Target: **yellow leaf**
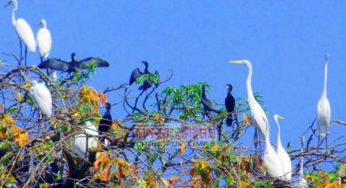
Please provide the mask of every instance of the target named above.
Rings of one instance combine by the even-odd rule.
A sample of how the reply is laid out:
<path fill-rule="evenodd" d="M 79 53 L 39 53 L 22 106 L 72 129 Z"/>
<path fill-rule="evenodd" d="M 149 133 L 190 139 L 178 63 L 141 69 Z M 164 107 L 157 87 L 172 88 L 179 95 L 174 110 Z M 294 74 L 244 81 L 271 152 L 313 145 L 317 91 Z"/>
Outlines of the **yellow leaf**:
<path fill-rule="evenodd" d="M 21 87 L 25 89 L 31 86 L 31 83 L 29 82 L 23 86 Z"/>
<path fill-rule="evenodd" d="M 16 102 L 21 102 L 23 99 L 23 95 L 19 92 L 17 92 L 17 94 L 16 99 L 15 97 Z"/>
<path fill-rule="evenodd" d="M 100 96 L 103 104 L 104 106 L 107 102 L 107 98 L 105 94 L 101 91 L 100 92 Z"/>
<path fill-rule="evenodd" d="M 180 149 L 180 154 L 183 154 L 185 150 L 185 145 L 180 141 L 177 142 L 179 143 L 181 148 Z"/>
<path fill-rule="evenodd" d="M 212 152 L 215 153 L 217 150 L 218 152 L 219 147 L 216 143 L 212 148 Z"/>
<path fill-rule="evenodd" d="M 251 123 L 251 119 L 249 115 L 245 113 L 243 115 L 243 120 L 244 118 L 245 125 L 249 126 Z"/>
<path fill-rule="evenodd" d="M 169 185 L 169 184 L 165 178 L 161 177 L 160 178 L 161 180 L 166 187 L 170 186 Z"/>

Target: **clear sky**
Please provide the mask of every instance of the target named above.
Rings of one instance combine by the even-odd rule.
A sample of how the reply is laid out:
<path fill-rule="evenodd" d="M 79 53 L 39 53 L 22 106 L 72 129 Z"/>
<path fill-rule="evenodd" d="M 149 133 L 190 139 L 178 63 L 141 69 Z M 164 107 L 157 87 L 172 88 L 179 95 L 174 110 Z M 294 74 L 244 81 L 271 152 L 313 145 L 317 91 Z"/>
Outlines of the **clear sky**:
<path fill-rule="evenodd" d="M 248 59 L 253 63 L 253 90 L 264 95 L 264 100 L 269 113 L 269 122 L 274 126 L 272 117 L 276 112 L 286 118 L 281 122 L 283 134 L 282 139 L 285 146 L 289 140 L 300 144 L 298 136 L 309 126 L 316 115 L 317 103 L 322 93 L 323 83 L 324 56 L 326 52 L 330 53 L 328 79 L 328 97 L 331 105 L 332 119 L 336 119 L 346 121 L 345 111 L 346 81 L 345 77 L 346 67 L 346 13 L 346 2 L 336 0 L 276 1 L 278 0 L 255 1 L 169 0 L 128 1 L 123 0 L 111 1 L 96 1 L 76 0 L 72 1 L 50 0 L 18 0 L 17 18 L 23 17 L 30 24 L 36 36 L 38 29 L 35 25 L 41 18 L 45 18 L 53 39 L 53 46 L 49 57 L 69 60 L 71 52 L 75 52 L 80 59 L 91 56 L 100 56 L 112 63 L 109 69 L 98 69 L 90 83 L 98 89 L 117 86 L 128 81 L 131 71 L 138 66 L 142 66 L 139 61 L 146 60 L 150 63 L 150 71 L 158 70 L 163 78 L 170 68 L 174 70 L 174 78 L 166 86 L 177 86 L 183 84 L 191 84 L 201 81 L 208 81 L 211 85 L 208 97 L 223 105 L 226 94 L 225 83 L 233 84 L 235 97 L 246 97 L 246 85 L 247 67 L 228 63 L 229 60 Z M 19 52 L 18 38 L 11 24 L 11 8 L 0 10 L 0 52 Z M 344 126 L 332 124 L 331 134 L 340 135 L 345 132 Z M 38 52 L 29 54 L 29 65 L 39 64 Z M 122 107 L 114 107 L 113 117 L 120 118 L 116 111 Z M 0 54 L 1 60 L 10 58 Z M 271 139 L 275 139 L 274 132 Z"/>

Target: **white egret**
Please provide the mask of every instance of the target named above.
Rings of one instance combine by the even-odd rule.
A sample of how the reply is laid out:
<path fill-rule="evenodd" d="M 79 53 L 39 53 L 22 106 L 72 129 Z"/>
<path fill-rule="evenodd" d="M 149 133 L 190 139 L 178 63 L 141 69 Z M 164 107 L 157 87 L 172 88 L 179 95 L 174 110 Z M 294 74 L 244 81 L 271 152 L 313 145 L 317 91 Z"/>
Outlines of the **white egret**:
<path fill-rule="evenodd" d="M 329 54 L 326 54 L 326 61 L 324 71 L 324 87 L 321 98 L 320 99 L 318 102 L 317 109 L 317 119 L 320 136 L 323 138 L 327 135 L 328 129 L 330 122 L 331 116 L 331 112 L 329 100 L 327 98 L 327 78 L 328 58 Z"/>
<path fill-rule="evenodd" d="M 19 18 L 16 20 L 15 16 L 18 6 L 17 0 L 10 0 L 7 4 L 6 6 L 13 5 L 12 14 L 12 24 L 14 27 L 20 39 L 26 46 L 30 51 L 35 52 L 36 50 L 36 43 L 33 32 L 31 28 L 28 24 L 23 18 Z M 26 49 L 25 52 L 26 54 Z"/>
<path fill-rule="evenodd" d="M 47 87 L 46 87 L 44 83 L 39 83 L 35 80 L 32 81 L 32 85 L 30 88 L 30 93 L 33 97 L 36 104 L 43 113 L 45 115 L 48 117 L 51 117 L 52 113 L 52 99 L 51 94 Z"/>
<path fill-rule="evenodd" d="M 37 38 L 37 42 L 40 55 L 42 59 L 44 59 L 48 57 L 52 46 L 52 41 L 50 32 L 47 28 L 47 25 L 45 20 L 43 19 L 41 19 L 39 23 L 36 25 L 41 25 L 42 27 L 38 32 L 36 38 Z"/>
<path fill-rule="evenodd" d="M 304 164 L 303 161 L 303 157 L 302 155 L 299 159 L 300 163 L 299 161 L 299 171 L 298 175 L 299 175 L 297 183 L 297 187 L 300 188 L 308 188 L 308 184 L 304 177 L 303 168 Z M 301 154 L 302 153 L 304 152 L 304 137 L 300 137 L 302 142 Z"/>
<path fill-rule="evenodd" d="M 266 126 L 265 143 L 265 149 L 263 157 L 263 161 L 265 165 L 268 169 L 269 174 L 273 177 L 276 178 L 283 179 L 283 172 L 281 163 L 280 159 L 278 155 L 275 151 L 270 142 L 270 139 L 269 126 Z"/>
<path fill-rule="evenodd" d="M 90 122 L 92 121 L 87 121 L 86 123 L 85 121 L 85 126 L 84 131 L 89 135 L 83 134 L 79 134 L 75 136 L 74 145 L 74 149 L 77 155 L 81 157 L 81 158 L 85 158 L 87 155 L 88 150 L 93 148 L 97 148 L 98 140 L 98 138 L 97 138 L 99 134 L 97 130 L 95 125 Z"/>
<path fill-rule="evenodd" d="M 252 73 L 252 65 L 250 61 L 246 60 L 240 60 L 236 61 L 230 61 L 230 63 L 243 64 L 245 64 L 248 68 L 249 72 L 247 78 L 247 86 L 248 102 L 250 107 L 252 123 L 260 133 L 261 136 L 264 137 L 266 132 L 266 127 L 270 125 L 269 124 L 265 113 L 259 104 L 256 100 L 253 94 L 251 83 Z"/>
<path fill-rule="evenodd" d="M 282 146 L 280 132 L 280 126 L 278 122 L 278 119 L 282 119 L 283 120 L 284 118 L 278 115 L 274 115 L 274 119 L 276 123 L 277 127 L 277 155 L 278 155 L 280 159 L 283 172 L 284 176 L 283 179 L 285 181 L 291 181 L 292 173 L 291 160 L 288 154 L 284 148 Z"/>

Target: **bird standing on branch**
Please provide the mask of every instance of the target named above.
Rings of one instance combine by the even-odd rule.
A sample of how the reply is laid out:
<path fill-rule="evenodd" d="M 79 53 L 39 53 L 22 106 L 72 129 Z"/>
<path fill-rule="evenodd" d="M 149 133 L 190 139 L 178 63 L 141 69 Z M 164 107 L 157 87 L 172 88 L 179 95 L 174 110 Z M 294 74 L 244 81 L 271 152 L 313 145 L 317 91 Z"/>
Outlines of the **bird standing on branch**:
<path fill-rule="evenodd" d="M 149 75 L 150 73 L 148 69 L 149 65 L 147 61 L 142 61 L 142 62 L 145 66 L 144 72 L 141 72 L 139 69 L 139 68 L 134 69 L 130 77 L 129 85 L 132 85 L 135 81 L 136 83 L 137 78 L 138 78 L 143 75 L 145 74 Z M 148 78 L 146 81 L 144 81 L 143 85 L 139 87 L 139 90 L 143 90 L 144 91 L 151 87 L 152 83 Z"/>
<path fill-rule="evenodd" d="M 284 148 L 283 147 L 281 141 L 280 130 L 280 126 L 278 122 L 278 119 L 282 119 L 283 120 L 284 118 L 278 115 L 274 115 L 274 119 L 277 126 L 277 155 L 279 156 L 283 172 L 283 180 L 289 182 L 291 181 L 292 177 L 292 173 L 291 160 L 288 154 Z"/>
<path fill-rule="evenodd" d="M 209 112 L 214 111 L 212 112 L 221 113 L 218 110 L 214 109 L 214 107 L 212 103 L 206 96 L 205 89 L 205 85 L 202 85 L 201 101 L 201 102 L 203 106 L 207 116 L 209 117 Z"/>
<path fill-rule="evenodd" d="M 99 134 L 97 130 L 95 125 L 90 122 L 92 121 L 87 121 L 86 123 L 85 121 L 85 126 L 84 130 L 87 134 L 82 133 L 75 136 L 74 147 L 74 149 L 76 153 L 79 157 L 84 158 L 87 156 L 89 149 L 96 148 L 97 148 L 97 144 L 98 140 L 97 136 L 99 136 Z"/>
<path fill-rule="evenodd" d="M 11 0 L 7 3 L 6 7 L 7 7 L 12 4 L 13 5 L 12 14 L 12 24 L 15 29 L 20 40 L 20 60 L 22 60 L 22 41 L 25 45 L 25 64 L 26 66 L 27 49 L 28 47 L 31 52 L 35 52 L 36 50 L 36 43 L 33 32 L 31 28 L 27 22 L 22 18 L 19 18 L 16 20 L 15 16 L 18 6 L 17 0 Z"/>
<path fill-rule="evenodd" d="M 226 84 L 226 88 L 228 89 L 227 97 L 225 99 L 225 104 L 227 112 L 227 118 L 226 122 L 227 126 L 231 126 L 233 121 L 233 114 L 235 106 L 235 100 L 233 96 L 232 95 L 232 88 L 233 88 L 231 84 Z"/>
<path fill-rule="evenodd" d="M 101 120 L 100 119 L 98 130 L 100 135 L 107 133 L 110 128 L 112 124 L 111 108 L 111 104 L 107 102 L 106 105 L 106 110 L 107 110 Z M 106 138 L 101 136 L 99 139 L 102 143 L 103 141 L 106 147 L 107 146 L 109 145 L 109 140 Z"/>
<path fill-rule="evenodd" d="M 43 113 L 45 115 L 48 117 L 51 117 L 52 113 L 52 99 L 51 94 L 49 90 L 45 85 L 44 83 L 38 83 L 35 79 L 34 81 L 33 79 L 31 88 L 29 89 L 30 93 L 33 97 L 34 100 L 36 104 Z"/>
<path fill-rule="evenodd" d="M 65 71 L 69 73 L 85 69 L 89 69 L 93 67 L 109 67 L 110 63 L 107 61 L 101 58 L 97 58 L 91 57 L 84 59 L 80 61 L 76 60 L 75 55 L 75 53 L 71 53 L 71 62 L 66 62 L 56 58 L 47 60 L 40 64 L 38 68 L 45 69 L 49 69 L 61 71 Z"/>
<path fill-rule="evenodd" d="M 256 129 L 260 134 L 263 139 L 266 132 L 267 126 L 269 126 L 269 125 L 266 114 L 265 113 L 262 108 L 256 100 L 253 94 L 251 83 L 252 73 L 252 65 L 250 61 L 246 60 L 240 60 L 236 61 L 230 61 L 230 63 L 243 64 L 247 66 L 249 71 L 247 78 L 247 89 L 248 99 L 248 103 L 250 107 L 252 123 L 256 128 Z"/>
<path fill-rule="evenodd" d="M 327 79 L 328 59 L 329 54 L 326 54 L 326 61 L 324 71 L 324 86 L 321 98 L 320 99 L 318 102 L 317 109 L 317 119 L 320 136 L 323 138 L 327 135 L 331 117 L 331 112 L 330 105 L 329 101 L 327 97 Z"/>

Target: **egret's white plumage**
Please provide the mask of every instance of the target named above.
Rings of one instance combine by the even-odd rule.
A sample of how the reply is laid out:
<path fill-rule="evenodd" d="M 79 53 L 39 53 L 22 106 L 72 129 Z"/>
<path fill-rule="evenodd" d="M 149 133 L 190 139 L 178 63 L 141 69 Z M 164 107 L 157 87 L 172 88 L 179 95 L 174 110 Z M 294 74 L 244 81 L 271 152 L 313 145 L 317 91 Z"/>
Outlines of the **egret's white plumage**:
<path fill-rule="evenodd" d="M 16 12 L 18 7 L 17 0 L 11 0 L 8 4 L 8 5 L 13 4 L 12 15 L 12 24 L 14 27 L 21 41 L 23 41 L 30 51 L 35 52 L 36 50 L 36 43 L 33 32 L 31 28 L 28 24 L 23 18 L 19 18 L 16 20 L 15 16 L 15 12 Z"/>
<path fill-rule="evenodd" d="M 280 126 L 278 122 L 278 119 L 284 119 L 284 118 L 278 115 L 274 115 L 274 119 L 276 123 L 277 127 L 277 154 L 280 159 L 281 164 L 284 176 L 283 175 L 283 180 L 286 181 L 291 181 L 292 177 L 292 173 L 291 160 L 288 154 L 284 148 L 282 146 L 280 132 Z"/>
<path fill-rule="evenodd" d="M 51 117 L 52 113 L 52 99 L 51 94 L 47 87 L 46 87 L 44 83 L 39 83 L 35 80 L 32 81 L 32 85 L 30 88 L 30 93 L 33 97 L 34 100 L 36 104 L 43 113 L 45 115 L 48 117 Z"/>
<path fill-rule="evenodd" d="M 303 161 L 303 157 L 302 155 L 299 159 L 299 169 L 298 176 L 299 174 L 298 180 L 296 184 L 298 188 L 308 188 L 308 184 L 304 177 L 303 168 L 304 164 Z M 301 153 L 303 153 L 304 149 L 303 147 L 304 145 L 304 137 L 301 137 L 302 143 Z"/>
<path fill-rule="evenodd" d="M 270 142 L 270 139 L 269 126 L 266 127 L 265 142 L 265 149 L 263 157 L 263 161 L 265 165 L 268 169 L 269 174 L 273 177 L 276 178 L 283 179 L 283 173 L 280 159 L 279 157 L 272 146 Z"/>
<path fill-rule="evenodd" d="M 269 125 L 266 114 L 265 113 L 259 104 L 256 100 L 253 94 L 251 83 L 252 73 L 252 65 L 250 61 L 246 60 L 241 60 L 239 61 L 230 61 L 230 63 L 245 64 L 248 68 L 249 72 L 247 78 L 247 86 L 248 102 L 250 107 L 252 124 L 254 125 L 259 132 L 262 137 L 263 138 L 266 132 L 266 127 L 269 126 Z"/>
<path fill-rule="evenodd" d="M 88 136 L 85 134 L 79 134 L 75 136 L 74 147 L 76 154 L 82 158 L 85 158 L 87 155 L 88 150 L 92 148 L 96 148 L 97 147 L 98 139 L 97 137 L 99 134 L 97 130 L 95 125 L 93 125 L 90 121 L 86 121 L 88 122 L 85 122 L 85 126 L 86 126 L 84 130 L 88 135 Z"/>
<path fill-rule="evenodd" d="M 324 87 L 321 98 L 319 99 L 317 107 L 317 119 L 320 136 L 323 138 L 327 135 L 328 130 L 330 122 L 331 116 L 331 112 L 330 105 L 329 101 L 327 97 L 327 79 L 328 59 L 328 53 L 326 56 L 326 61 L 324 71 Z"/>
<path fill-rule="evenodd" d="M 38 31 L 37 36 L 37 41 L 39 52 L 42 58 L 47 58 L 49 55 L 52 45 L 52 41 L 50 32 L 47 28 L 47 25 L 45 20 L 44 19 L 40 19 L 42 20 L 38 23 L 43 27 Z"/>

